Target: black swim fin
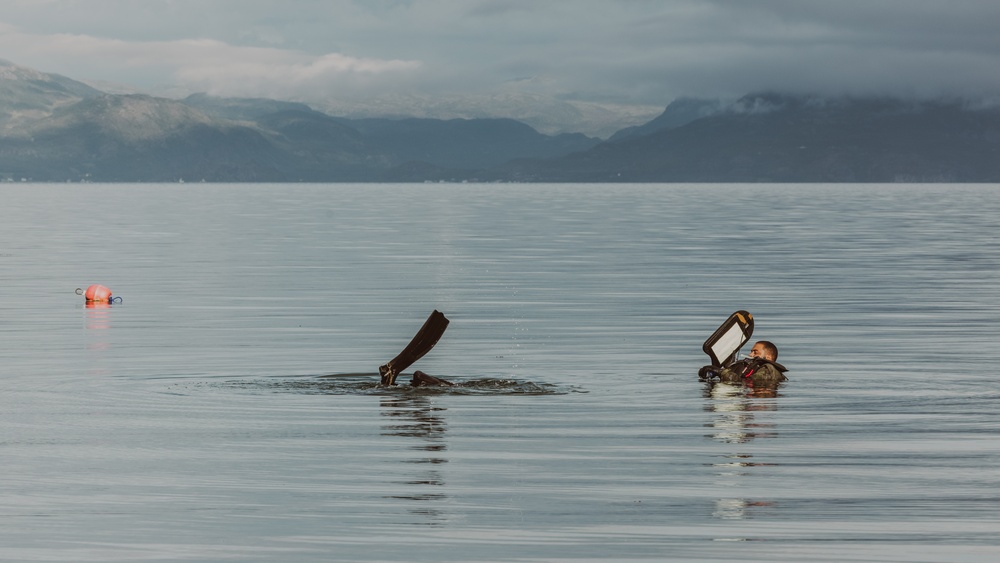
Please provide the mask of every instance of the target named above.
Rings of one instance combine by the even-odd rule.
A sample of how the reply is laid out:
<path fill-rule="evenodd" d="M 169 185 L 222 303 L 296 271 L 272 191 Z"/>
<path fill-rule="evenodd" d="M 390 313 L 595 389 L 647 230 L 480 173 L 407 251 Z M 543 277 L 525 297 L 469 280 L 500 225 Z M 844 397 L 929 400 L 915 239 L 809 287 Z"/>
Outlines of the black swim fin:
<path fill-rule="evenodd" d="M 387 363 L 379 367 L 382 385 L 394 385 L 397 375 L 422 357 L 432 349 L 444 333 L 450 321 L 441 312 L 434 310 L 417 333 L 403 351 Z"/>

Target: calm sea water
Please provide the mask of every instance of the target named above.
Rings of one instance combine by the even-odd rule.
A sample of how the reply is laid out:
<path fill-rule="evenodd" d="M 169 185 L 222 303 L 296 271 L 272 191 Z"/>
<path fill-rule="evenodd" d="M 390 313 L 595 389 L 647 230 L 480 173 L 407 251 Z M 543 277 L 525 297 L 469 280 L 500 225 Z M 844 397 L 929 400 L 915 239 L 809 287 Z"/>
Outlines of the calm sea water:
<path fill-rule="evenodd" d="M 0 213 L 0 561 L 995 561 L 1000 555 L 1000 357 L 1000 186 L 947 185 L 3 185 Z M 775 397 L 753 397 L 736 388 L 698 383 L 702 341 L 737 308 L 754 313 L 757 337 L 777 342 L 791 379 Z M 459 383 L 448 390 L 381 389 L 375 368 L 399 352 L 435 307 L 453 321 L 442 341 L 414 367 Z M 104 283 L 124 301 L 109 308 L 87 308 L 74 289 Z"/>

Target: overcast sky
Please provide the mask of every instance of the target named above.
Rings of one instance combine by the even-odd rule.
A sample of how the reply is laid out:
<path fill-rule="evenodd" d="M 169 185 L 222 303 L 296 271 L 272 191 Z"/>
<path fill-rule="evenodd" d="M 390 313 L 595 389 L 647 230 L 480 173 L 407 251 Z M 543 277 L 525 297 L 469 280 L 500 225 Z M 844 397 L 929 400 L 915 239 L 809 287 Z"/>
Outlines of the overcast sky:
<path fill-rule="evenodd" d="M 307 99 L 322 96 L 363 97 L 385 94 L 477 94 L 511 90 L 541 93 L 565 99 L 664 106 L 677 96 L 734 96 L 762 89 L 832 93 L 867 93 L 929 96 L 948 95 L 997 98 L 1000 86 L 1000 0 L 525 0 L 0 0 L 0 59 L 77 79 L 108 81 L 149 89 L 170 85 L 222 95 Z"/>

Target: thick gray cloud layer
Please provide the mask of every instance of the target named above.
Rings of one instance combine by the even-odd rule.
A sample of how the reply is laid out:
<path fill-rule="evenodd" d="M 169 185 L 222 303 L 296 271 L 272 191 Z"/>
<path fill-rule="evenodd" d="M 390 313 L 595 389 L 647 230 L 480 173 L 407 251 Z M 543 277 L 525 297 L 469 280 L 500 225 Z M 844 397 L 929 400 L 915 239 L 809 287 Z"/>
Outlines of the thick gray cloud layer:
<path fill-rule="evenodd" d="M 363 98 L 386 95 L 452 95 L 506 92 L 537 93 L 571 100 L 661 106 L 680 95 L 732 96 L 763 89 L 791 91 L 995 98 L 1000 90 L 1000 1 L 987 0 L 576 0 L 569 2 L 538 0 L 289 0 L 0 0 L 0 58 L 48 72 L 150 88 L 170 84 L 181 90 L 294 99 Z"/>

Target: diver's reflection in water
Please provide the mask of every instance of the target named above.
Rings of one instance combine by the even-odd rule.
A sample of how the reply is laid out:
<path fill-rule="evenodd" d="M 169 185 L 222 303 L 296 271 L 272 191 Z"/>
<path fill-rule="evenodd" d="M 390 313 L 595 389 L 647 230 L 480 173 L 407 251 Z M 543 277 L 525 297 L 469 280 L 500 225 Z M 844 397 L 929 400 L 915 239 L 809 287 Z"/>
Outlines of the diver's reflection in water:
<path fill-rule="evenodd" d="M 449 498 L 438 489 L 445 485 L 441 469 L 449 460 L 444 456 L 448 448 L 445 439 L 447 426 L 442 415 L 446 409 L 433 406 L 430 399 L 423 395 L 382 397 L 380 414 L 388 419 L 382 430 L 382 435 L 412 437 L 418 441 L 409 448 L 416 452 L 411 458 L 402 460 L 403 463 L 414 464 L 413 471 L 406 471 L 414 478 L 399 482 L 413 492 L 388 497 L 416 502 L 410 512 L 426 519 L 423 523 L 435 525 L 445 523 L 446 517 L 439 505 Z"/>
<path fill-rule="evenodd" d="M 773 390 L 767 392 L 748 390 L 741 386 L 736 386 L 723 383 L 715 383 L 707 387 L 704 396 L 710 400 L 705 408 L 719 415 L 708 425 L 715 430 L 711 437 L 719 441 L 730 443 L 745 443 L 757 438 L 772 438 L 777 436 L 772 423 L 755 422 L 754 412 L 765 411 L 777 411 L 776 401 L 753 400 L 758 399 L 774 398 L 778 395 Z"/>
<path fill-rule="evenodd" d="M 705 410 L 714 414 L 713 420 L 705 425 L 713 430 L 705 437 L 726 444 L 746 444 L 758 438 L 776 438 L 778 434 L 773 423 L 760 421 L 755 418 L 756 413 L 778 410 L 776 400 L 778 394 L 773 390 L 749 390 L 743 387 L 720 383 L 707 385 L 704 395 L 707 400 Z M 756 460 L 753 455 L 740 449 L 730 449 L 717 462 L 710 464 L 715 468 L 719 486 L 731 490 L 740 484 L 741 479 L 751 474 L 751 468 L 773 466 L 777 464 Z M 773 501 L 738 497 L 716 499 L 712 516 L 719 519 L 736 520 L 752 519 L 775 509 L 776 505 Z"/>
<path fill-rule="evenodd" d="M 713 517 L 724 520 L 749 520 L 767 515 L 773 518 L 776 505 L 773 501 L 750 500 L 742 498 L 724 498 L 715 501 L 715 508 L 712 513 Z"/>

